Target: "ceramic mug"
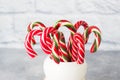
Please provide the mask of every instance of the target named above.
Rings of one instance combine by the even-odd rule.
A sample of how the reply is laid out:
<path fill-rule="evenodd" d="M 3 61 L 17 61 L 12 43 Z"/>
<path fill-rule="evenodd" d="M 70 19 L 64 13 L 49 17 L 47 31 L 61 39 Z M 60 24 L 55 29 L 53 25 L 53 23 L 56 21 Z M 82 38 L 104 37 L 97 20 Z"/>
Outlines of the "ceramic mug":
<path fill-rule="evenodd" d="M 83 64 L 78 64 L 75 62 L 61 62 L 58 64 L 57 64 L 52 60 L 48 57 L 47 57 L 44 62 L 43 69 L 44 67 L 45 80 L 85 80 L 87 69 L 87 64 L 85 60 Z"/>

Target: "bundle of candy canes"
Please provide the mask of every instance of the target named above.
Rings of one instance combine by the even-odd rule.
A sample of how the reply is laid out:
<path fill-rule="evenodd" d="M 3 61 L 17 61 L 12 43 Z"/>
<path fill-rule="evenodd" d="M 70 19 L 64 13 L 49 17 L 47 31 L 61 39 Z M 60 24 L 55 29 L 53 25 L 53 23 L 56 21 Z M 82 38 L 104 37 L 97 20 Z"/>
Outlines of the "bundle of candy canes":
<path fill-rule="evenodd" d="M 89 39 L 89 35 L 92 33 L 94 33 L 95 38 L 93 43 L 90 49 L 91 54 L 92 53 L 96 52 L 101 42 L 101 32 L 99 28 L 95 26 L 90 26 L 84 21 L 79 21 L 77 22 L 73 25 L 70 21 L 66 20 L 60 20 L 56 22 L 55 25 L 54 25 L 50 27 L 46 27 L 43 23 L 39 22 L 30 23 L 28 26 L 28 34 L 26 35 L 25 42 L 24 44 L 27 52 L 33 59 L 37 54 L 34 49 L 33 50 L 32 44 L 36 44 L 35 38 L 33 37 L 38 36 L 39 36 L 39 40 L 40 44 L 41 47 L 44 52 L 45 53 L 49 55 L 51 59 L 55 61 L 56 63 L 65 62 L 78 62 L 76 63 L 80 64 L 84 63 L 85 53 L 85 45 L 88 41 Z M 63 32 L 62 32 L 58 30 L 61 27 L 67 27 L 69 29 L 70 33 L 69 39 L 68 43 L 65 42 L 65 38 Z M 76 31 L 82 26 L 84 28 L 84 32 L 82 34 L 79 32 Z"/>

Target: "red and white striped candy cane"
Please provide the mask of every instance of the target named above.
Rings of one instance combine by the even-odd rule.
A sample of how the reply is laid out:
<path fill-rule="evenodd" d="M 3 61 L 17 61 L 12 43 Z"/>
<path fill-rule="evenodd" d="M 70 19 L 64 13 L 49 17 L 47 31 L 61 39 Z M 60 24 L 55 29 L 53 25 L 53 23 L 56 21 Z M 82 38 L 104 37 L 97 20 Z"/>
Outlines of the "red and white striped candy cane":
<path fill-rule="evenodd" d="M 77 31 L 79 27 L 83 26 L 85 30 L 88 26 L 87 22 L 80 20 L 81 21 L 77 21 L 74 26 L 76 29 Z"/>
<path fill-rule="evenodd" d="M 84 31 L 88 26 L 87 22 L 81 20 L 76 22 L 74 25 L 74 27 L 76 30 L 74 30 L 75 32 L 74 33 L 76 33 L 79 28 L 80 27 L 82 26 L 84 27 Z M 74 48 L 75 48 L 75 44 L 73 44 L 73 42 L 72 42 L 72 36 L 70 36 L 70 38 L 69 37 L 68 48 L 70 48 L 69 50 L 69 52 L 71 54 L 73 53 L 73 51 L 71 51 L 72 49 L 71 46 L 74 46 Z M 82 34 L 82 37 L 84 35 L 84 32 L 80 34 Z M 76 52 L 75 49 L 74 49 L 74 53 Z M 74 60 L 75 60 L 75 57 Z M 80 32 L 79 32 L 80 33 Z M 86 43 L 86 42 L 85 42 Z M 77 54 L 77 53 L 76 54 Z M 73 56 L 73 55 L 72 55 Z M 75 55 L 74 56 L 75 56 Z"/>
<path fill-rule="evenodd" d="M 39 36 L 43 33 L 42 32 L 41 30 L 34 30 L 30 31 L 27 35 L 25 39 L 24 46 L 25 44 L 25 48 L 28 54 L 33 58 L 37 55 L 37 54 L 32 47 L 31 44 L 33 36 Z"/>
<path fill-rule="evenodd" d="M 32 22 L 34 23 L 30 23 L 28 26 L 27 31 L 30 32 L 31 30 L 38 29 L 42 30 L 45 29 L 46 26 L 41 22 Z M 32 38 L 32 42 L 31 40 L 32 44 L 36 44 L 36 42 L 33 36 Z"/>
<path fill-rule="evenodd" d="M 79 28 L 80 27 L 82 26 L 84 29 L 83 33 L 81 33 L 84 37 L 84 32 L 87 27 L 88 29 L 88 25 L 87 22 L 86 22 L 82 20 L 78 21 L 77 21 L 74 26 L 76 28 L 76 32 Z M 84 42 L 87 43 L 87 42 L 88 41 Z M 80 32 L 79 31 L 79 33 L 80 33 Z"/>
<path fill-rule="evenodd" d="M 99 28 L 95 26 L 91 26 L 87 28 L 84 33 L 85 41 L 88 41 L 89 37 L 91 33 L 94 33 L 95 37 L 94 41 L 90 49 L 90 51 L 91 53 L 96 52 L 101 42 L 101 32 Z"/>
<path fill-rule="evenodd" d="M 59 39 L 58 40 L 59 36 L 59 32 L 52 27 L 47 27 L 49 28 L 45 28 L 43 31 L 40 41 L 42 49 L 46 54 L 50 54 L 50 57 L 57 63 L 61 62 L 60 61 L 59 57 L 59 53 L 58 50 L 59 52 L 58 48 L 59 50 L 58 45 L 59 47 L 58 43 Z"/>
<path fill-rule="evenodd" d="M 75 33 L 73 36 L 73 40 L 72 45 L 73 43 L 72 48 L 72 61 L 77 61 L 78 64 L 80 64 L 84 63 L 85 49 L 84 41 L 83 36 L 79 33 Z"/>
<path fill-rule="evenodd" d="M 52 27 L 47 27 L 49 28 L 45 28 L 42 33 L 42 35 L 40 39 L 41 46 L 43 51 L 47 54 L 51 54 L 51 50 L 53 41 L 52 40 L 50 34 L 51 36 L 54 32 L 54 28 Z"/>

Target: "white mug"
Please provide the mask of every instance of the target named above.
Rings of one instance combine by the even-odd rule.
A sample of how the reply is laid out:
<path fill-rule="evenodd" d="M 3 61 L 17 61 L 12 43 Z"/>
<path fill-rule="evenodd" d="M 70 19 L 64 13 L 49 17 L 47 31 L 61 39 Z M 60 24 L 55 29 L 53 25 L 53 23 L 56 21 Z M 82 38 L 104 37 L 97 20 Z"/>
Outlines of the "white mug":
<path fill-rule="evenodd" d="M 87 64 L 85 60 L 83 64 L 78 64 L 75 62 L 61 62 L 58 64 L 57 64 L 52 60 L 48 57 L 47 57 L 44 62 L 44 67 L 43 65 L 45 76 L 45 80 L 85 80 L 87 69 Z"/>

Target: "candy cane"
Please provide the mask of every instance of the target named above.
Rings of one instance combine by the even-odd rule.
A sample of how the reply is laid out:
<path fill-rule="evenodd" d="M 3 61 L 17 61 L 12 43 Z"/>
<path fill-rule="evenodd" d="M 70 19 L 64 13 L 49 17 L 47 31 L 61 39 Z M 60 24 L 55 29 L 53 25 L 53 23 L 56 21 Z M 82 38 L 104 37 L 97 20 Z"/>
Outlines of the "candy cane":
<path fill-rule="evenodd" d="M 51 58 L 57 63 L 61 62 L 60 61 L 59 56 L 59 51 L 58 53 L 59 49 L 58 51 L 59 47 L 58 49 L 59 45 L 58 43 L 59 39 L 59 32 L 57 31 L 52 27 L 47 27 L 49 28 L 45 28 L 43 31 L 40 41 L 42 49 L 46 54 L 50 54 Z"/>
<path fill-rule="evenodd" d="M 88 41 L 89 37 L 89 35 L 93 32 L 95 36 L 94 42 L 93 43 L 90 49 L 90 51 L 91 53 L 96 52 L 101 42 L 101 32 L 98 27 L 94 26 L 91 26 L 87 28 L 84 33 L 85 41 Z"/>
<path fill-rule="evenodd" d="M 76 31 L 76 30 L 72 23 L 70 21 L 66 20 L 59 20 L 59 22 L 58 20 L 54 26 L 54 27 L 57 31 L 59 28 L 59 27 L 63 26 L 67 27 L 70 31 L 71 33 L 71 37 Z M 69 42 L 69 46 L 67 47 L 68 49 L 67 48 L 68 51 L 69 52 L 66 51 L 63 55 L 65 55 L 67 56 L 62 58 L 65 58 L 62 60 L 66 60 L 66 57 L 70 55 L 71 55 L 71 53 L 67 53 L 72 51 L 69 51 L 72 49 L 70 48 L 72 44 L 73 43 Z M 60 46 L 64 48 L 65 44 L 64 46 Z"/>
<path fill-rule="evenodd" d="M 59 44 L 60 32 L 56 32 L 53 36 L 53 40 L 52 51 L 53 58 L 56 63 L 59 63 L 60 61 L 60 57 L 59 48 Z"/>
<path fill-rule="evenodd" d="M 60 26 L 64 26 L 68 28 L 73 35 L 76 31 L 75 27 L 73 25 L 70 21 L 66 20 L 59 20 L 59 22 L 58 20 L 54 26 L 54 28 L 58 30 Z"/>
<path fill-rule="evenodd" d="M 42 33 L 42 35 L 40 39 L 41 46 L 43 51 L 47 54 L 51 54 L 52 42 L 54 41 L 51 40 L 50 33 L 51 35 L 54 31 L 54 28 L 52 27 L 47 27 L 49 28 L 45 28 Z"/>
<path fill-rule="evenodd" d="M 69 57 L 68 53 L 69 55 L 68 50 L 66 46 L 64 35 L 61 31 L 60 33 L 59 45 L 60 51 L 60 60 L 63 62 L 70 62 L 70 55 Z"/>
<path fill-rule="evenodd" d="M 33 30 L 29 32 L 26 37 L 25 40 L 24 44 L 27 52 L 33 59 L 36 55 L 37 57 L 37 54 L 34 50 L 31 45 L 32 37 L 38 35 L 36 36 L 40 36 L 42 33 L 42 31 L 40 30 Z"/>
<path fill-rule="evenodd" d="M 35 28 L 37 28 L 41 30 L 43 30 L 47 27 L 41 22 L 34 22 L 29 24 L 27 29 L 28 31 L 29 32 Z"/>
<path fill-rule="evenodd" d="M 77 31 L 79 28 L 79 27 L 83 26 L 84 30 L 83 33 L 81 33 L 84 37 L 84 32 L 87 27 L 88 29 L 88 25 L 87 22 L 81 20 L 81 21 L 76 22 L 74 26 L 76 29 Z M 87 43 L 87 42 L 88 41 L 84 42 Z"/>
<path fill-rule="evenodd" d="M 77 61 L 78 64 L 82 64 L 84 61 L 85 49 L 84 45 L 84 41 L 83 37 L 80 33 L 76 33 L 73 35 L 73 39 L 72 52 L 72 61 Z"/>
<path fill-rule="evenodd" d="M 41 22 L 32 22 L 34 23 L 30 23 L 28 26 L 27 31 L 29 32 L 35 28 L 36 29 L 37 28 L 41 30 L 45 29 L 46 26 Z M 36 42 L 34 38 L 35 37 L 32 37 L 32 41 L 31 41 L 33 45 L 37 43 Z"/>
<path fill-rule="evenodd" d="M 76 59 L 78 53 L 77 50 L 77 48 L 76 43 L 73 42 L 72 37 L 73 36 L 71 36 L 68 43 L 68 47 L 70 48 L 69 53 L 73 55 L 71 55 L 72 57 L 72 61 L 76 61 L 77 57 Z M 79 27 L 83 26 L 84 27 L 84 31 L 88 26 L 88 24 L 84 21 L 80 20 L 82 21 L 77 21 L 74 25 L 74 26 L 76 30 L 77 33 L 77 31 L 79 28 Z M 84 34 L 85 33 L 81 34 L 84 35 Z M 86 43 L 86 42 L 85 41 L 85 43 Z"/>
<path fill-rule="evenodd" d="M 79 27 L 83 26 L 85 30 L 88 26 L 88 24 L 84 21 L 81 20 L 81 21 L 76 22 L 74 26 L 76 29 L 77 31 Z"/>

